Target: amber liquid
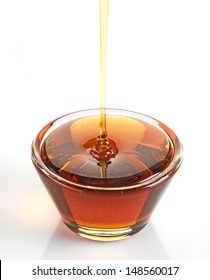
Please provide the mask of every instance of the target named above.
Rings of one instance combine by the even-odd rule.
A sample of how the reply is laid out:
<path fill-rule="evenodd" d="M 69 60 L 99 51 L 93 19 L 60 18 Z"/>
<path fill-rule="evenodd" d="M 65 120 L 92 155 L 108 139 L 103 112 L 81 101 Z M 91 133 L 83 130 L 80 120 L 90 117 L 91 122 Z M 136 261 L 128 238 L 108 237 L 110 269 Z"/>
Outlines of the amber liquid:
<path fill-rule="evenodd" d="M 105 110 L 106 104 L 106 56 L 107 50 L 106 52 L 107 46 L 107 36 L 108 18 L 109 4 L 109 0 L 99 0 L 99 4 L 100 24 L 100 131 L 99 138 L 101 139 L 105 139 L 107 138 L 106 117 L 106 108 Z"/>
<path fill-rule="evenodd" d="M 125 116 L 107 115 L 105 107 L 106 85 L 106 43 L 109 0 L 100 0 L 100 12 L 101 84 L 100 94 L 101 98 L 100 114 L 95 116 L 89 116 L 69 122 L 55 129 L 44 141 L 41 148 L 41 156 L 44 163 L 51 171 L 69 182 L 67 187 L 41 175 L 65 222 L 71 229 L 78 232 L 78 228 L 95 230 L 98 232 L 103 231 L 103 237 L 106 231 L 132 228 L 132 234 L 144 226 L 148 220 L 157 202 L 165 189 L 167 184 L 163 182 L 152 188 L 148 187 L 142 188 L 138 187 L 139 183 L 163 171 L 170 163 L 173 156 L 173 146 L 170 140 L 163 131 L 146 122 L 133 118 Z"/>
<path fill-rule="evenodd" d="M 91 142 L 92 146 L 90 152 L 91 156 L 99 161 L 100 173 L 101 178 L 105 179 L 107 176 L 107 168 L 110 162 L 110 159 L 115 157 L 117 153 L 117 149 L 115 144 L 111 141 L 107 135 L 106 114 L 106 59 L 107 37 L 108 14 L 109 6 L 109 0 L 99 0 L 100 25 L 100 125 L 99 134 L 95 142 Z"/>
<path fill-rule="evenodd" d="M 154 188 L 138 188 L 138 184 L 144 180 L 161 172 L 169 165 L 173 156 L 173 147 L 170 140 L 166 134 L 152 125 L 130 117 L 122 116 L 107 115 L 106 119 L 110 142 L 118 155 L 108 161 L 106 172 L 106 178 L 102 178 L 101 173 L 100 162 L 92 156 L 90 152 L 97 139 L 98 131 L 98 123 L 101 116 L 92 116 L 79 119 L 63 125 L 51 133 L 42 144 L 41 156 L 46 166 L 54 173 L 64 178 L 69 181 L 71 187 L 60 187 L 54 182 L 47 182 L 49 191 L 52 197 L 55 201 L 67 225 L 78 225 L 84 228 L 90 228 L 113 229 L 126 227 L 141 223 L 144 224 L 148 219 L 154 206 L 159 199 L 166 187 L 163 183 Z"/>

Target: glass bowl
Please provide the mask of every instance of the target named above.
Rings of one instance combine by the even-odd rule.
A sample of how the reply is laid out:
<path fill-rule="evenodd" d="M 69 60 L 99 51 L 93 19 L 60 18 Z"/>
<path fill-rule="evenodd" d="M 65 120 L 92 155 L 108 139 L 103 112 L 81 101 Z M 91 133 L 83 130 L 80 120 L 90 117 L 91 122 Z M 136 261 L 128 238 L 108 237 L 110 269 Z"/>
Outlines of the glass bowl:
<path fill-rule="evenodd" d="M 32 161 L 43 183 L 55 204 L 65 224 L 73 231 L 81 236 L 91 239 L 105 241 L 122 239 L 130 236 L 140 231 L 148 222 L 156 206 L 174 175 L 181 164 L 183 156 L 182 146 L 177 136 L 169 127 L 155 119 L 139 113 L 118 109 L 106 109 L 107 129 L 111 144 L 116 146 L 117 153 L 116 158 L 111 159 L 105 168 L 106 176 L 102 178 L 100 173 L 102 164 L 90 155 L 90 150 L 97 138 L 99 131 L 99 123 L 100 109 L 91 109 L 68 114 L 54 120 L 41 129 L 32 144 Z"/>

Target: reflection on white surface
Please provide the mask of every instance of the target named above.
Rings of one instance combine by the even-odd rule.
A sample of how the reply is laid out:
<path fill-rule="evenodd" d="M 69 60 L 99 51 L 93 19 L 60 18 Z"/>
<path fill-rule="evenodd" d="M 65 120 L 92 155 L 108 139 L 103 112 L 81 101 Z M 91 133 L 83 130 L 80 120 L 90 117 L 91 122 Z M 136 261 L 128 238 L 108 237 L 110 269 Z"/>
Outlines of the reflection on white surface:
<path fill-rule="evenodd" d="M 131 259 L 169 259 L 167 252 L 159 238 L 152 224 L 153 223 L 149 223 L 142 231 L 135 235 L 127 239 L 122 240 L 118 241 L 108 242 L 101 242 L 89 240 L 83 238 L 72 232 L 60 221 L 57 226 L 42 256 L 42 259 L 99 259 L 97 260 L 104 259 L 108 260 L 111 259 L 124 259 L 122 260 Z"/>
<path fill-rule="evenodd" d="M 24 193 L 18 200 L 15 206 L 15 220 L 17 224 L 24 228 L 37 231 L 39 230 L 43 232 L 45 230 L 49 229 L 50 225 L 54 225 L 55 223 L 55 219 L 53 218 L 55 215 L 55 210 L 52 206 L 52 202 L 47 194 L 43 193 L 43 190 L 39 188 L 36 189 L 32 189 Z"/>

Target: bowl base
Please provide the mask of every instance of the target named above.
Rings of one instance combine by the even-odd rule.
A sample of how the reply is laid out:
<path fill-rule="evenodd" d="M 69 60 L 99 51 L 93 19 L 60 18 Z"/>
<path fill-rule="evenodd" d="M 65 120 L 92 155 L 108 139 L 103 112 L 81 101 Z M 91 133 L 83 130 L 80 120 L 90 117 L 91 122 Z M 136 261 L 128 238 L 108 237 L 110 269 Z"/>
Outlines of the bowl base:
<path fill-rule="evenodd" d="M 64 221 L 64 223 L 69 229 L 78 234 L 82 237 L 93 240 L 100 241 L 114 241 L 124 239 L 129 237 L 135 234 L 140 231 L 147 225 L 148 221 L 149 220 L 146 220 L 132 226 L 119 228 L 110 228 L 110 229 L 86 227 Z"/>

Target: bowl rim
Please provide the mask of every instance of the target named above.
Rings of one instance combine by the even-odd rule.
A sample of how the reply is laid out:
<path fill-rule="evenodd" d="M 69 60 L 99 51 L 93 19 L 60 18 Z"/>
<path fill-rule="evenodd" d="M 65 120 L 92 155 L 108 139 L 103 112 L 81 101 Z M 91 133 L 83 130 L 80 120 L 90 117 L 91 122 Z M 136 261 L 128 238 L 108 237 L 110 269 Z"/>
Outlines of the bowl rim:
<path fill-rule="evenodd" d="M 96 108 L 92 109 L 88 109 L 80 110 L 63 115 L 51 121 L 42 128 L 35 137 L 31 145 L 31 158 L 33 163 L 44 175 L 48 177 L 52 180 L 60 183 L 64 186 L 68 188 L 77 187 L 75 188 L 89 189 L 110 191 L 117 190 L 126 190 L 138 188 L 145 188 L 152 187 L 158 183 L 165 180 L 176 172 L 180 166 L 183 160 L 183 148 L 182 144 L 176 134 L 168 126 L 156 119 L 148 115 L 133 111 L 129 110 L 122 109 L 108 108 L 104 108 L 106 114 L 122 116 L 127 116 L 133 118 L 141 119 L 148 122 L 153 125 L 162 130 L 172 142 L 174 151 L 172 159 L 168 166 L 162 171 L 141 181 L 128 186 L 110 187 L 99 186 L 85 185 L 68 180 L 59 175 L 48 168 L 43 162 L 40 154 L 40 150 L 43 143 L 50 133 L 58 127 L 63 124 L 67 121 L 78 119 L 79 117 L 83 117 L 99 115 L 100 111 L 100 108 Z M 172 135 L 176 141 L 177 149 L 176 147 L 171 135 Z"/>

